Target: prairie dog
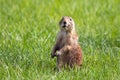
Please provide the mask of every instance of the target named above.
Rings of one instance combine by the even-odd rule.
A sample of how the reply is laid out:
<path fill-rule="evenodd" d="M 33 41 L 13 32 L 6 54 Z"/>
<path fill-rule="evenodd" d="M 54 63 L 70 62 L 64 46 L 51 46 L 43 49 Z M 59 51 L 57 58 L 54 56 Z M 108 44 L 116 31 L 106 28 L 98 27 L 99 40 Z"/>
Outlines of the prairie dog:
<path fill-rule="evenodd" d="M 75 30 L 75 24 L 72 18 L 67 16 L 66 16 L 62 17 L 62 18 L 59 23 L 60 28 L 60 32 L 59 30 L 57 37 L 56 42 L 52 50 L 51 56 L 52 58 L 56 56 L 57 58 L 57 63 L 56 68 L 59 70 L 63 67 L 67 66 L 65 65 L 72 67 L 76 65 L 78 65 L 78 66 L 82 64 L 82 51 L 79 45 L 78 40 L 78 36 Z"/>

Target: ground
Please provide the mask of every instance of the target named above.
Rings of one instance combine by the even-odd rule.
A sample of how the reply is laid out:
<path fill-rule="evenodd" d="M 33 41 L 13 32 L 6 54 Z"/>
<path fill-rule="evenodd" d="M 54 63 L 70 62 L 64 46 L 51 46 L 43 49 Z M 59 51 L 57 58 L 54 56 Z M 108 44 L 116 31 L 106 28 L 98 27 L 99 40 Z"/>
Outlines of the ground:
<path fill-rule="evenodd" d="M 99 80 L 120 80 L 120 0 L 0 0 L 0 80 Z M 52 48 L 54 44 L 56 35 L 59 29 L 58 23 L 62 16 L 71 16 L 74 20 L 76 24 L 76 29 L 79 35 L 79 42 L 83 50 L 83 65 L 79 70 L 79 68 L 68 70 L 63 70 L 59 72 L 52 71 L 56 64 L 56 59 L 51 59 L 50 55 Z"/>

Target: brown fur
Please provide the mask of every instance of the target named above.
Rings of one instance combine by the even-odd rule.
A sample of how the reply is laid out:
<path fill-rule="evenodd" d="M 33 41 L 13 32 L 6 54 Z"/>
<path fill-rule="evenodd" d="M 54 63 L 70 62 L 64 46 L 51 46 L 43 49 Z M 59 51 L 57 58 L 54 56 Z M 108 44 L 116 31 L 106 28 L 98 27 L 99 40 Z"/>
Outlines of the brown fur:
<path fill-rule="evenodd" d="M 68 17 L 66 16 L 62 18 L 59 24 L 60 24 L 60 31 L 59 31 L 55 45 L 53 48 L 51 56 L 54 57 L 56 56 L 57 58 L 57 67 L 55 67 L 59 70 L 61 68 L 67 66 L 65 65 L 72 67 L 76 65 L 79 66 L 82 64 L 82 51 L 78 43 L 78 36 L 75 30 L 75 26 L 74 22 L 71 17 Z"/>

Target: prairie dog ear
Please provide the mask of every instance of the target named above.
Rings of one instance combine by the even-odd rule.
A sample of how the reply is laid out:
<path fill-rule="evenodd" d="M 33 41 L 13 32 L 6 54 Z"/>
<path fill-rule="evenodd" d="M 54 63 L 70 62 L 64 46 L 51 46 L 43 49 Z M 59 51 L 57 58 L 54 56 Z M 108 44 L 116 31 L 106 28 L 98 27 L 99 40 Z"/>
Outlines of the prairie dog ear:
<path fill-rule="evenodd" d="M 71 17 L 69 16 L 69 18 L 73 18 Z"/>

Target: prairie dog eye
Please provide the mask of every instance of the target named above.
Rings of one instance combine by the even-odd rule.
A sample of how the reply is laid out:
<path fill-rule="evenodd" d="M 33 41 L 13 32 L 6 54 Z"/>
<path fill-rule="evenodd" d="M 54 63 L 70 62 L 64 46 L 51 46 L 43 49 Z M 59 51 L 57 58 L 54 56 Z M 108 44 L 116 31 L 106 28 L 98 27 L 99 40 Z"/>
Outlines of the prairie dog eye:
<path fill-rule="evenodd" d="M 72 21 L 71 17 L 70 20 L 71 21 Z"/>

